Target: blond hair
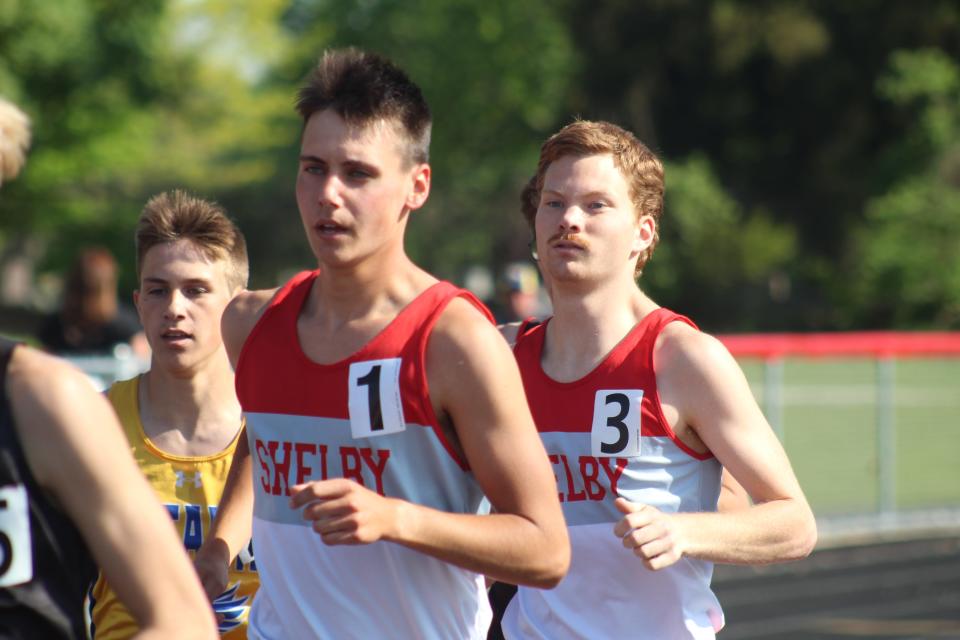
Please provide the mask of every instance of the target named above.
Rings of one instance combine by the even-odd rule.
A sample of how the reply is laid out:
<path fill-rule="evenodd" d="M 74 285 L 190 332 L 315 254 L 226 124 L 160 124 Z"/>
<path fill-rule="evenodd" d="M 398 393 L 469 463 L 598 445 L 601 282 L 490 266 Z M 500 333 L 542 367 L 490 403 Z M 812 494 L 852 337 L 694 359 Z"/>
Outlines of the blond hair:
<path fill-rule="evenodd" d="M 146 253 L 155 245 L 171 243 L 184 238 L 190 241 L 210 260 L 226 260 L 228 264 L 226 272 L 228 285 L 233 289 L 246 287 L 249 275 L 247 251 L 244 236 L 220 205 L 191 195 L 181 190 L 174 190 L 156 195 L 148 201 L 140 216 L 135 236 L 137 259 L 137 278 L 141 277 L 141 270 Z"/>
<path fill-rule="evenodd" d="M 30 145 L 30 122 L 27 116 L 15 105 L 5 100 L 0 97 L 0 184 L 17 176 L 22 169 L 25 163 L 26 152 Z"/>

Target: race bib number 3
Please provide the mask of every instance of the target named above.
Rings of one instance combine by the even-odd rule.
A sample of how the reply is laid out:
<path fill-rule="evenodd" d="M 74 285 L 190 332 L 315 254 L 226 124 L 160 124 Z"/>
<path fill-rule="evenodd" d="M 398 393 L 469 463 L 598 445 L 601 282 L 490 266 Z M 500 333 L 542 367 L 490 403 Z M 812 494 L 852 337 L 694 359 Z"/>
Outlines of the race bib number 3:
<path fill-rule="evenodd" d="M 396 433 L 405 430 L 402 401 L 400 394 L 399 381 L 401 358 L 352 362 L 349 371 L 349 395 L 348 404 L 352 437 L 356 439 Z"/>
<path fill-rule="evenodd" d="M 591 433 L 591 450 L 593 455 L 599 457 L 635 457 L 640 455 L 640 421 L 643 390 L 636 389 L 626 390 L 600 390 L 596 392 Z"/>
<path fill-rule="evenodd" d="M 26 488 L 22 485 L 0 487 L 0 587 L 10 587 L 28 582 L 32 579 L 32 552 L 30 531 L 28 498 Z"/>

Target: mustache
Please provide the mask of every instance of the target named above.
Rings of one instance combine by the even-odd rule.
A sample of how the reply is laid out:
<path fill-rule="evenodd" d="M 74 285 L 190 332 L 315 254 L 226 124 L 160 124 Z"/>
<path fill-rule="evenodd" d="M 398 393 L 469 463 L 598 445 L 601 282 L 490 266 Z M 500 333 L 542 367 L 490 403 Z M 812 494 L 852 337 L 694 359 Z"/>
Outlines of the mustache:
<path fill-rule="evenodd" d="M 582 249 L 588 249 L 589 245 L 586 241 L 579 237 L 578 234 L 573 234 L 566 232 L 559 232 L 550 237 L 547 244 L 551 246 L 559 242 L 563 242 L 571 244 Z"/>

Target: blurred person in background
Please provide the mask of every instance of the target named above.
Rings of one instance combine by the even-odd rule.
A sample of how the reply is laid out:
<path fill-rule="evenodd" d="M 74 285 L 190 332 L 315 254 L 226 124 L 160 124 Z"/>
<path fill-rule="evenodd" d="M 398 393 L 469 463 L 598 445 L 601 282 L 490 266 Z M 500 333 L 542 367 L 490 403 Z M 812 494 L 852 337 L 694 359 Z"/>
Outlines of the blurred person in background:
<path fill-rule="evenodd" d="M 108 250 L 98 247 L 89 247 L 81 251 L 65 279 L 62 309 L 45 317 L 36 337 L 46 349 L 60 355 L 113 355 L 118 344 L 128 346 L 136 356 L 142 359 L 149 359 L 149 347 L 135 313 L 126 306 L 119 304 L 117 295 L 118 271 L 116 260 Z"/>
<path fill-rule="evenodd" d="M 514 262 L 508 264 L 504 267 L 501 280 L 500 295 L 501 301 L 492 307 L 495 317 L 499 323 L 510 323 L 523 320 L 532 317 L 542 318 L 549 313 L 549 303 L 544 300 L 545 296 L 540 283 L 540 279 L 535 266 L 525 262 Z"/>
<path fill-rule="evenodd" d="M 244 236 L 220 206 L 178 190 L 159 194 L 148 201 L 139 218 L 136 234 L 138 288 L 133 297 L 151 349 L 150 369 L 139 376 L 113 384 L 106 394 L 116 411 L 137 464 L 173 520 L 188 553 L 195 554 L 209 531 L 242 430 L 241 410 L 234 388 L 234 375 L 221 339 L 220 324 L 224 308 L 248 282 L 248 261 Z M 211 597 L 222 639 L 246 639 L 248 614 L 259 580 L 249 543 L 227 571 L 225 587 Z M 114 592 L 109 576 L 100 575 L 90 592 L 90 637 L 95 640 L 125 640 L 137 633 L 138 623 Z"/>
<path fill-rule="evenodd" d="M 562 129 L 543 144 L 536 176 L 522 193 L 522 212 L 534 233 L 537 259 L 553 304 L 553 316 L 542 322 L 526 322 L 504 329 L 519 364 L 527 397 L 553 466 L 573 549 L 569 574 L 554 591 L 520 588 L 503 615 L 502 630 L 505 638 L 713 638 L 724 622 L 721 607 L 710 587 L 713 563 L 761 564 L 801 559 L 811 551 L 817 538 L 814 518 L 782 447 L 756 403 L 739 366 L 717 339 L 699 331 L 690 320 L 654 303 L 636 282 L 656 246 L 663 201 L 663 168 L 658 158 L 630 133 L 611 123 L 578 121 Z M 754 502 L 749 506 L 735 485 L 719 506 L 724 469 L 743 487 Z"/>
<path fill-rule="evenodd" d="M 141 639 L 186 638 L 215 639 L 213 617 L 204 602 L 201 587 L 167 517 L 133 463 L 110 405 L 91 385 L 86 376 L 63 361 L 0 337 L 0 637 L 14 639 L 84 639 L 83 597 L 98 564 L 116 586 L 119 595 L 141 625 Z M 20 172 L 29 139 L 27 118 L 14 106 L 0 99 L 0 183 Z"/>

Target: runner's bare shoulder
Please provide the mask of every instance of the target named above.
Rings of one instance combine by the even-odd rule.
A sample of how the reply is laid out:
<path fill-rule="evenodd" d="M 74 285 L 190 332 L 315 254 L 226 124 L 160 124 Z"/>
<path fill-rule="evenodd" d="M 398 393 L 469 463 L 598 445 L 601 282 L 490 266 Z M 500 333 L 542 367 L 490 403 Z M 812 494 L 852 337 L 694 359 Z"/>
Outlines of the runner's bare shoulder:
<path fill-rule="evenodd" d="M 224 311 L 221 323 L 223 340 L 232 358 L 235 354 L 239 354 L 239 350 L 280 288 L 253 291 L 246 290 L 239 293 L 233 298 Z"/>

